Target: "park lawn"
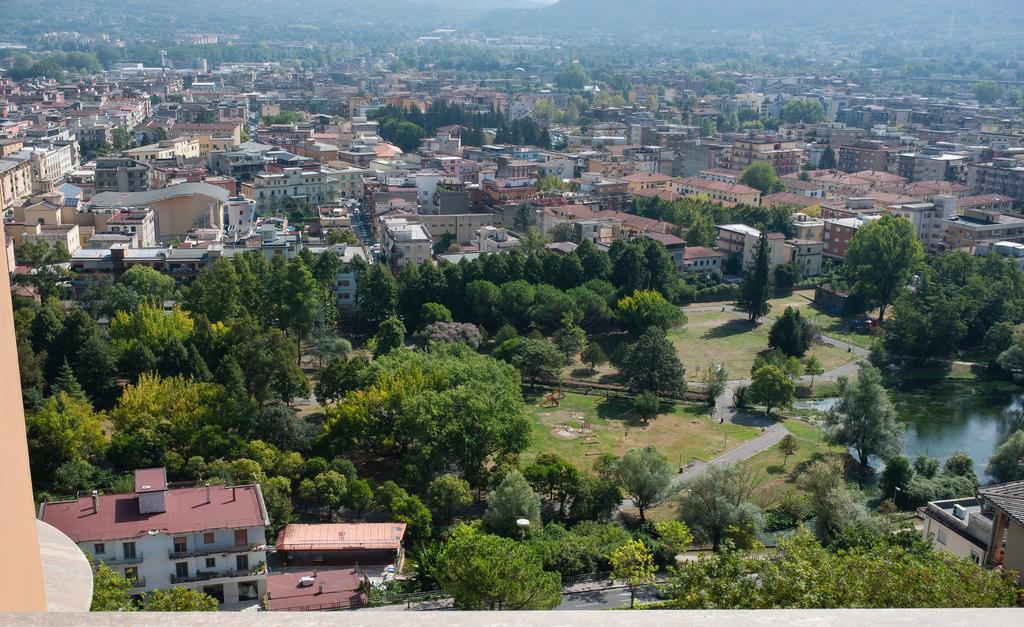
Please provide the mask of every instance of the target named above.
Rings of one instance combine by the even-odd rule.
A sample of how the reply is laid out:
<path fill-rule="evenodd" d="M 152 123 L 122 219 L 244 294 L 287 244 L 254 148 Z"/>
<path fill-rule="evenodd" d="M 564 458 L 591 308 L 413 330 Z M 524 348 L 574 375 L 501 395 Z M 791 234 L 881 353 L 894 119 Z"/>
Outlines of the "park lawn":
<path fill-rule="evenodd" d="M 717 420 L 708 416 L 703 407 L 681 404 L 663 404 L 663 413 L 645 425 L 632 414 L 629 401 L 621 399 L 604 400 L 604 396 L 568 393 L 557 408 L 542 408 L 538 406 L 544 396 L 530 395 L 526 400 L 532 427 L 532 445 L 522 456 L 528 465 L 540 453 L 556 453 L 581 468 L 590 469 L 600 454 L 609 453 L 620 456 L 630 449 L 653 444 L 668 460 L 673 469 L 696 458 L 707 460 L 723 453 L 727 435 L 730 449 L 759 435 L 758 428 L 732 424 L 719 425 Z M 579 431 L 584 419 L 589 422 L 592 437 L 582 437 L 577 433 L 568 433 L 558 427 L 563 425 Z"/>
<path fill-rule="evenodd" d="M 758 353 L 767 349 L 771 322 L 766 320 L 754 328 L 741 312 L 690 312 L 686 325 L 669 331 L 668 337 L 676 346 L 686 370 L 687 380 L 698 381 L 702 372 L 710 363 L 724 364 L 730 379 L 747 379 L 750 375 L 750 369 Z M 826 372 L 855 360 L 857 356 L 840 349 L 818 344 L 806 356 L 816 355 Z"/>
<path fill-rule="evenodd" d="M 761 484 L 757 491 L 757 502 L 764 508 L 769 508 L 778 503 L 786 493 L 801 491 L 796 482 L 800 473 L 813 462 L 833 454 L 843 454 L 843 447 L 829 444 L 823 437 L 819 438 L 819 430 L 817 426 L 806 421 L 795 419 L 787 419 L 784 423 L 787 429 L 797 438 L 798 450 L 786 461 L 777 444 L 740 463 L 746 467 L 752 469 L 761 476 Z"/>

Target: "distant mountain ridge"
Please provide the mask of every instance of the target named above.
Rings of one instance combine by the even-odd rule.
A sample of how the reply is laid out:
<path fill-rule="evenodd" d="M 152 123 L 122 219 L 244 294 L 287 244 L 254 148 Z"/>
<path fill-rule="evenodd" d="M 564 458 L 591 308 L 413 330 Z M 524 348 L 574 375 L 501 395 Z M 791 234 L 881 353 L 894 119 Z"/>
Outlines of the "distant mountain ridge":
<path fill-rule="evenodd" d="M 548 31 L 573 28 L 614 32 L 664 32 L 670 29 L 691 32 L 712 29 L 719 31 L 753 31 L 784 28 L 788 30 L 812 32 L 822 28 L 905 30 L 908 36 L 955 36 L 960 30 L 997 27 L 1001 29 L 1018 28 L 1024 23 L 1024 4 L 1017 0 L 829 0 L 655 0 L 561 0 L 554 5 L 534 10 L 503 10 L 492 13 L 484 19 L 507 30 Z"/>

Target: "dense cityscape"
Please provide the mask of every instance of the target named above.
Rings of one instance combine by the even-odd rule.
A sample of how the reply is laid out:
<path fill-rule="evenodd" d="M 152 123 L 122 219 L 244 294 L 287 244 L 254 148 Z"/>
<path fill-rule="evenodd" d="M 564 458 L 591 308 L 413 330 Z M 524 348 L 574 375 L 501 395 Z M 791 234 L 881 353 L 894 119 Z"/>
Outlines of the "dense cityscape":
<path fill-rule="evenodd" d="M 0 303 L 0 325 L 10 336 L 4 476 L 11 487 L 20 474 L 42 548 L 46 609 L 113 611 L 357 612 L 452 610 L 759 610 L 861 608 L 1015 608 L 1024 603 L 1024 53 L 1010 45 L 1024 29 L 1021 7 L 998 0 L 985 12 L 968 2 L 753 2 L 639 1 L 392 0 L 368 5 L 342 0 L 160 4 L 149 0 L 11 0 L 0 6 L 0 196 L 10 296 Z M 46 557 L 66 559 L 54 576 Z"/>

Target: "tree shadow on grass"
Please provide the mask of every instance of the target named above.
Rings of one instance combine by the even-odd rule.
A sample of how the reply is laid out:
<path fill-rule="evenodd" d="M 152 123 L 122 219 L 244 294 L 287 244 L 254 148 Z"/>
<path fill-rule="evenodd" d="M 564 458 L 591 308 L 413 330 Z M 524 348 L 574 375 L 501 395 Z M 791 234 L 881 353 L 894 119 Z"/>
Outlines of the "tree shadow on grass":
<path fill-rule="evenodd" d="M 708 330 L 702 335 L 702 339 L 709 340 L 726 338 L 744 334 L 756 329 L 757 325 L 752 324 L 746 320 L 731 320 Z"/>

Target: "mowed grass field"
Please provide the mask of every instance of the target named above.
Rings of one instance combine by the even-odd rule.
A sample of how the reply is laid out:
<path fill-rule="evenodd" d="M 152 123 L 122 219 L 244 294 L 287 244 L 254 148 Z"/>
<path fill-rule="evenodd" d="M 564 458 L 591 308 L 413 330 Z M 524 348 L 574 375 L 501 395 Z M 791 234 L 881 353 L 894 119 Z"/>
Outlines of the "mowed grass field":
<path fill-rule="evenodd" d="M 796 419 L 786 419 L 784 425 L 797 440 L 798 450 L 787 458 L 779 449 L 778 445 L 771 447 L 744 461 L 740 464 L 755 471 L 762 478 L 756 494 L 757 500 L 762 507 L 770 507 L 778 502 L 786 493 L 800 491 L 797 481 L 800 474 L 813 462 L 834 455 L 842 455 L 843 447 L 828 443 L 816 424 Z"/>
<path fill-rule="evenodd" d="M 719 425 L 718 420 L 708 416 L 703 408 L 680 404 L 664 404 L 660 415 L 645 424 L 632 414 L 629 401 L 617 399 L 606 401 L 603 396 L 568 393 L 556 408 L 542 408 L 538 406 L 544 395 L 529 394 L 526 399 L 532 426 L 533 443 L 523 457 L 527 465 L 540 453 L 556 453 L 581 468 L 590 469 L 601 454 L 608 453 L 620 456 L 630 449 L 653 444 L 669 461 L 670 465 L 686 464 L 694 458 L 711 459 L 730 449 L 759 435 L 759 428 L 731 424 Z"/>
<path fill-rule="evenodd" d="M 699 380 L 704 369 L 711 363 L 723 364 L 731 380 L 750 378 L 750 369 L 758 353 L 767 349 L 771 321 L 767 320 L 756 326 L 750 324 L 743 313 L 711 311 L 707 312 L 689 312 L 687 325 L 669 331 L 668 337 L 675 345 L 686 370 L 687 379 L 691 381 Z M 855 360 L 856 356 L 841 349 L 817 344 L 806 356 L 814 355 L 819 359 L 825 371 L 833 369 Z"/>

